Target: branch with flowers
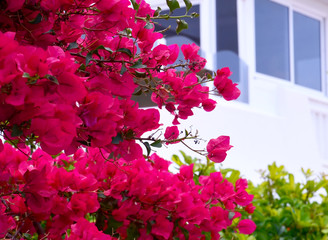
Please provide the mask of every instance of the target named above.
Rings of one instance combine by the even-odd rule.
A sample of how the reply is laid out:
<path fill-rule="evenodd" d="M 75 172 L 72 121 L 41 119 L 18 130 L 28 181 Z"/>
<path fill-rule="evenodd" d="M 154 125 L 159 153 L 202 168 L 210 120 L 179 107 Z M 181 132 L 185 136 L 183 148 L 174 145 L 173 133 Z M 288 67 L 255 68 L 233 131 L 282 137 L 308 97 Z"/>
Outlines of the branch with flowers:
<path fill-rule="evenodd" d="M 214 82 L 215 89 L 225 100 L 235 100 L 241 92 L 229 78 L 231 73 L 228 68 L 219 69 L 214 76 L 200 76 L 196 75 L 205 67 L 206 60 L 198 55 L 199 47 L 193 44 L 180 47 L 186 62 L 175 63 L 180 50 L 178 45 L 153 45 L 157 40 L 163 38 L 162 33 L 155 31 L 154 20 L 161 18 L 178 18 L 177 32 L 186 28 L 186 22 L 179 16 L 161 16 L 159 10 L 153 10 L 144 0 L 56 0 L 1 0 L 0 5 L 1 18 L 0 31 L 0 133 L 3 140 L 0 139 L 0 238 L 21 239 L 201 239 L 218 239 L 220 231 L 232 225 L 233 221 L 241 218 L 236 209 L 250 205 L 252 198 L 245 190 L 247 186 L 246 179 L 235 185 L 223 180 L 218 172 L 204 177 L 198 183 L 194 183 L 192 166 L 181 167 L 180 172 L 175 175 L 167 170 L 170 163 L 151 151 L 151 147 L 159 147 L 162 143 L 171 144 L 198 137 L 187 132 L 182 138 L 177 127 L 180 121 L 193 115 L 193 108 L 202 108 L 206 111 L 212 111 L 217 103 L 210 97 L 211 87 L 201 85 L 205 82 Z M 160 114 L 156 108 L 142 109 L 130 96 L 139 93 L 150 92 L 152 101 L 172 114 L 173 126 L 167 127 L 163 139 L 146 138 L 145 134 L 160 128 Z M 214 162 L 223 162 L 230 147 L 229 137 L 222 136 L 209 141 L 206 150 L 200 152 Z M 234 226 L 234 231 L 248 234 L 255 230 L 255 224 L 249 218 L 242 227 Z M 167 1 L 171 13 L 180 5 L 176 0 Z M 184 0 L 188 12 L 192 5 L 188 0 Z M 146 146 L 147 156 L 143 151 L 141 145 Z M 183 71 L 176 71 L 179 66 Z"/>

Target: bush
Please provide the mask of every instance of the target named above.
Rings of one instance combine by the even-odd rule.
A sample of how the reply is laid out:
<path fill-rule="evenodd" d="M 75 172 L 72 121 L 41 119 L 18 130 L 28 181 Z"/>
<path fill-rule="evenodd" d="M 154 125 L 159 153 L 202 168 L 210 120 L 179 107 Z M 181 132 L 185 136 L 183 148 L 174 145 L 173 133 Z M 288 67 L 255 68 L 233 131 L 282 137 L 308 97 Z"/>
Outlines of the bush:
<path fill-rule="evenodd" d="M 257 226 L 257 230 L 253 234 L 256 239 L 266 240 L 267 239 L 328 239 L 328 200 L 327 196 L 328 190 L 328 184 L 327 175 L 322 174 L 320 177 L 315 177 L 311 170 L 302 170 L 305 177 L 305 182 L 296 182 L 293 175 L 285 170 L 284 166 L 278 166 L 274 163 L 268 166 L 268 171 L 262 171 L 262 177 L 264 181 L 256 186 L 250 183 L 249 192 L 254 195 L 253 204 L 257 207 L 252 217 Z"/>

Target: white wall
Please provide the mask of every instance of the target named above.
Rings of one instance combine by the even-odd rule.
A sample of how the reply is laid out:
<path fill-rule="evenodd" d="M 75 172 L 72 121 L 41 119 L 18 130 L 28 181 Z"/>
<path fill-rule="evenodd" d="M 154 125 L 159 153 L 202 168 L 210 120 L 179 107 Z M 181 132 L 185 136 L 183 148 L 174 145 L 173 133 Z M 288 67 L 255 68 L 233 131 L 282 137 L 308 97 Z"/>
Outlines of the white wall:
<path fill-rule="evenodd" d="M 280 89 L 278 95 L 281 102 L 277 108 L 276 102 L 266 103 L 269 105 L 274 105 L 278 113 L 271 113 L 267 111 L 263 111 L 246 104 L 237 102 L 226 102 L 222 99 L 218 99 L 218 105 L 213 112 L 207 113 L 201 110 L 195 111 L 195 115 L 185 121 L 179 126 L 179 130 L 189 129 L 198 130 L 200 137 L 208 140 L 212 138 L 216 138 L 221 135 L 228 135 L 231 139 L 231 143 L 234 147 L 228 152 L 228 156 L 222 164 L 223 168 L 231 167 L 240 170 L 243 176 L 254 181 L 258 181 L 260 175 L 255 171 L 261 169 L 266 169 L 267 165 L 275 162 L 285 165 L 287 169 L 297 174 L 301 180 L 301 167 L 306 169 L 310 168 L 317 173 L 324 171 L 328 173 L 328 161 L 320 154 L 316 134 L 314 120 L 311 113 L 311 105 L 307 97 L 300 94 L 296 91 L 290 90 Z M 168 159 L 179 150 L 183 150 L 189 154 L 195 156 L 206 159 L 190 151 L 181 144 L 176 144 L 159 150 L 159 154 Z M 162 110 L 162 122 L 170 126 L 173 116 Z M 196 149 L 204 148 L 206 144 L 205 140 L 200 143 L 195 145 L 193 141 L 189 141 L 190 146 Z"/>

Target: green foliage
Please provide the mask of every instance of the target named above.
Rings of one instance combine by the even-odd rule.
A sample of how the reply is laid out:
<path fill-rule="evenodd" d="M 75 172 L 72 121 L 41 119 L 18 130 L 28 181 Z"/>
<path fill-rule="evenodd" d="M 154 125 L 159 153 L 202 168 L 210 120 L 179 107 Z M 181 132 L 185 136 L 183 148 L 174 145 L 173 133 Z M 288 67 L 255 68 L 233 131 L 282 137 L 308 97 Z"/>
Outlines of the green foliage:
<path fill-rule="evenodd" d="M 305 182 L 301 183 L 294 180 L 294 175 L 286 171 L 284 166 L 278 166 L 274 163 L 268 166 L 268 171 L 262 171 L 263 182 L 257 186 L 250 184 L 249 189 L 250 194 L 254 195 L 253 204 L 257 207 L 252 217 L 258 228 L 253 235 L 256 239 L 267 240 L 275 239 L 279 240 L 284 239 L 309 239 L 311 240 L 328 239 L 328 200 L 327 196 L 328 190 L 328 180 L 324 174 L 319 178 L 315 178 L 310 170 L 302 171 L 305 177 Z M 319 194 L 319 190 L 326 194 Z"/>

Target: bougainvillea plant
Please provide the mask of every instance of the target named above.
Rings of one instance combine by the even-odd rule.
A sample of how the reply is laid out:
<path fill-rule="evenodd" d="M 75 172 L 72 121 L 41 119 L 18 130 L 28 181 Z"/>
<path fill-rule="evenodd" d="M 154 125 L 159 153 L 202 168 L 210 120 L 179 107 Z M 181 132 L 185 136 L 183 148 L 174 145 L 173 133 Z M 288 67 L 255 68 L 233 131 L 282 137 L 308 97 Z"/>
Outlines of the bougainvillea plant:
<path fill-rule="evenodd" d="M 9 239 L 195 239 L 219 239 L 219 231 L 231 225 L 232 221 L 240 220 L 234 231 L 249 235 L 256 227 L 250 219 L 241 219 L 236 207 L 248 207 L 253 197 L 245 192 L 247 181 L 241 178 L 235 185 L 223 179 L 219 172 L 200 178 L 196 185 L 193 179 L 193 166 L 182 166 L 179 173 L 174 174 L 168 171 L 169 162 L 163 159 L 155 153 L 151 154 L 152 148 L 183 141 L 193 136 L 187 132 L 182 137 L 177 126 L 181 120 L 193 115 L 192 108 L 199 107 L 211 112 L 215 107 L 216 102 L 208 97 L 213 90 L 203 83 L 213 82 L 219 94 L 226 100 L 236 99 L 240 93 L 236 85 L 229 78 L 230 72 L 227 67 L 220 70 L 213 76 L 199 74 L 207 62 L 198 53 L 199 47 L 193 44 L 180 47 L 186 61 L 175 63 L 179 53 L 178 45 L 166 46 L 155 42 L 163 37 L 162 33 L 155 31 L 154 22 L 159 18 L 170 18 L 170 15 L 160 15 L 160 9 L 154 10 L 143 0 L 0 0 L 0 132 L 2 136 L 0 140 L 0 238 Z M 131 96 L 145 93 L 151 94 L 152 101 L 172 114 L 172 126 L 167 128 L 164 135 L 144 137 L 144 133 L 160 128 L 160 114 L 157 108 L 141 109 Z M 210 141 L 208 147 L 208 158 L 216 162 L 223 161 L 230 146 L 228 137 L 222 136 Z M 167 1 L 171 14 L 180 4 L 176 1 Z M 177 33 L 186 27 L 186 22 L 178 18 Z M 191 2 L 185 0 L 187 12 L 191 7 Z"/>

